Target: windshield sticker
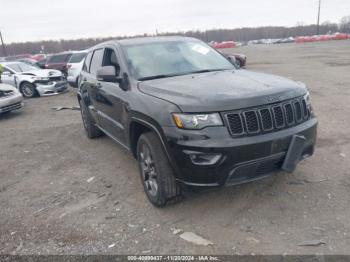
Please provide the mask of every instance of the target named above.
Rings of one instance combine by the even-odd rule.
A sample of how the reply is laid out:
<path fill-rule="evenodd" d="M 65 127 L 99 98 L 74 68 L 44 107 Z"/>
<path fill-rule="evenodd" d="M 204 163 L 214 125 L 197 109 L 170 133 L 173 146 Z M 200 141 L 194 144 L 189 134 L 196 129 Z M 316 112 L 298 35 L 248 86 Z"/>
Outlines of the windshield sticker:
<path fill-rule="evenodd" d="M 193 46 L 192 49 L 193 50 L 204 55 L 205 55 L 210 51 L 209 48 L 207 48 L 203 46 L 197 44 Z"/>

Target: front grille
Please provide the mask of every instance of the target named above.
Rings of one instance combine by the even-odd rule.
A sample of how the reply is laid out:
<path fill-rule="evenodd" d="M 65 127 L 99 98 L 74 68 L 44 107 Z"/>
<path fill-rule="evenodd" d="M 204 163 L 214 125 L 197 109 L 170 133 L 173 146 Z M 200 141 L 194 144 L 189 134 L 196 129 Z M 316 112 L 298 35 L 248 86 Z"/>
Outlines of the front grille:
<path fill-rule="evenodd" d="M 52 77 L 48 78 L 51 80 L 49 81 L 55 81 L 56 82 L 65 80 L 64 79 L 64 78 L 60 76 L 56 77 Z"/>
<path fill-rule="evenodd" d="M 248 133 L 255 133 L 259 131 L 259 124 L 256 112 L 254 111 L 248 111 L 243 113 L 245 121 L 246 126 Z"/>
<path fill-rule="evenodd" d="M 285 156 L 285 154 L 284 153 L 265 159 L 263 159 L 249 163 L 240 165 L 235 168 L 230 175 L 227 181 L 227 184 L 234 184 L 239 183 L 243 181 L 247 181 L 257 179 L 278 171 L 281 170 Z"/>
<path fill-rule="evenodd" d="M 309 119 L 310 115 L 305 99 L 301 98 L 297 98 L 291 100 L 273 104 L 266 106 L 226 113 L 225 118 L 227 122 L 229 131 L 233 137 L 241 136 L 272 132 L 275 130 L 284 129 L 301 123 Z"/>
<path fill-rule="evenodd" d="M 232 128 L 232 132 L 236 134 L 242 134 L 243 132 L 243 125 L 242 120 L 240 114 L 229 114 L 231 115 L 227 115 L 227 120 L 229 124 Z"/>

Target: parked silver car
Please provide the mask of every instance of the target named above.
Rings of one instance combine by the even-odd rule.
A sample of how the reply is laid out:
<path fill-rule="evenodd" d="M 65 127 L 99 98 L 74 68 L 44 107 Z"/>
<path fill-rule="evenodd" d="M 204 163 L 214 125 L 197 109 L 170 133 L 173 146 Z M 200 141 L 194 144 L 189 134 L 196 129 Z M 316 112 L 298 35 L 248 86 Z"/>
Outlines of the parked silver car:
<path fill-rule="evenodd" d="M 7 84 L 4 84 L 0 83 L 0 114 L 11 112 L 11 111 L 19 109 L 23 106 L 23 97 L 21 93 L 14 87 Z"/>
<path fill-rule="evenodd" d="M 67 82 L 64 76 L 60 71 L 52 69 L 41 69 L 27 64 L 22 62 L 2 62 L 3 68 L 4 66 L 4 71 L 1 76 L 2 82 L 17 87 L 24 97 L 33 97 L 37 95 L 42 96 L 54 95 L 62 92 L 66 90 L 68 86 Z"/>
<path fill-rule="evenodd" d="M 78 79 L 83 66 L 84 60 L 87 53 L 87 51 L 76 51 L 78 52 L 74 52 L 69 61 L 67 64 L 67 74 L 68 74 L 67 78 L 68 82 L 71 86 L 76 87 L 78 86 Z"/>

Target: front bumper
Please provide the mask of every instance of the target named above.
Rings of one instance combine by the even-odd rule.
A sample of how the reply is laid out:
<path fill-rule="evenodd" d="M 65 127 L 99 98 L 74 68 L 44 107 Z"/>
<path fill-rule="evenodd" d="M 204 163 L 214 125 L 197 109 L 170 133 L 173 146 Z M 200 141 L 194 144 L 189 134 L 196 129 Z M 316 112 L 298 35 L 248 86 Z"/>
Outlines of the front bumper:
<path fill-rule="evenodd" d="M 51 82 L 46 84 L 42 83 L 35 82 L 36 89 L 38 92 L 40 96 L 45 96 L 56 95 L 65 91 L 67 91 L 68 85 L 67 81 L 61 81 L 57 82 Z"/>
<path fill-rule="evenodd" d="M 8 97 L 0 98 L 0 113 L 3 113 L 19 109 L 23 107 L 23 98 L 22 94 L 18 93 Z"/>
<path fill-rule="evenodd" d="M 254 180 L 270 175 L 281 169 L 284 160 L 293 136 L 298 135 L 305 137 L 306 140 L 301 155 L 300 160 L 313 155 L 316 140 L 317 126 L 317 121 L 315 117 L 297 126 L 276 132 L 249 137 L 233 138 L 228 133 L 227 127 L 209 127 L 198 131 L 190 130 L 181 130 L 175 127 L 168 127 L 163 129 L 168 142 L 167 148 L 178 180 L 190 185 L 199 186 L 218 186 L 230 184 L 237 184 Z M 209 165 L 199 165 L 191 160 L 191 153 L 218 155 L 221 157 L 213 164 Z"/>

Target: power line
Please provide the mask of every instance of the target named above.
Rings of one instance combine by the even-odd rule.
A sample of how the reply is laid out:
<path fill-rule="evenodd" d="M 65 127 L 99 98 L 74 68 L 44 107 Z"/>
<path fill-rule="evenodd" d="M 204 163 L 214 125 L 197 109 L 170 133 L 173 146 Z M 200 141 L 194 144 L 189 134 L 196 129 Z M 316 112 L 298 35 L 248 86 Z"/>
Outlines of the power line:
<path fill-rule="evenodd" d="M 0 37 L 2 45 L 3 51 L 3 55 L 6 56 L 7 56 L 6 51 L 5 45 L 3 41 L 1 30 L 0 31 Z"/>
<path fill-rule="evenodd" d="M 318 36 L 320 32 L 319 31 L 320 27 L 319 29 L 320 18 L 320 14 L 321 4 L 321 0 L 319 0 L 318 9 L 317 25 L 317 34 Z"/>

